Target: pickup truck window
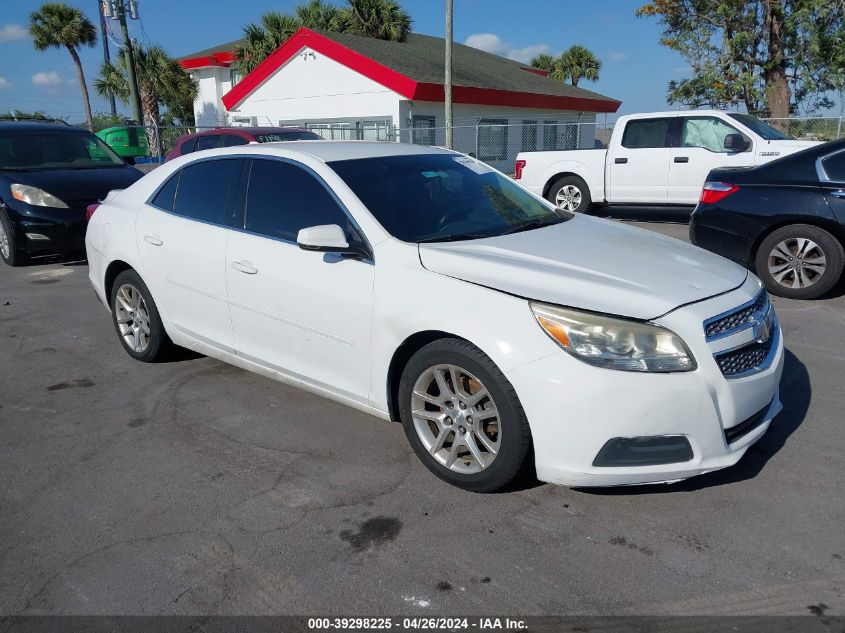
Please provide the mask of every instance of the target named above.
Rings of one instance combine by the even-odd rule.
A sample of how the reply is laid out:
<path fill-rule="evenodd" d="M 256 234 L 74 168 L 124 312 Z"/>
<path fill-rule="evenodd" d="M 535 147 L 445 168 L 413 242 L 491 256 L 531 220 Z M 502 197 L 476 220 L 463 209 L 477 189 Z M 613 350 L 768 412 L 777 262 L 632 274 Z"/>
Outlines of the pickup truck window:
<path fill-rule="evenodd" d="M 750 129 L 765 140 L 788 140 L 793 138 L 772 126 L 751 115 L 736 113 L 727 113 L 727 115 L 736 120 Z"/>
<path fill-rule="evenodd" d="M 680 147 L 701 148 L 716 153 L 728 153 L 734 150 L 724 148 L 725 137 L 730 134 L 739 134 L 738 130 L 719 119 L 714 117 L 682 117 L 681 137 Z"/>
<path fill-rule="evenodd" d="M 624 131 L 622 139 L 622 146 L 629 149 L 650 148 L 666 148 L 670 147 L 669 138 L 669 132 L 671 119 L 667 118 L 655 118 L 653 119 L 643 119 L 633 120 L 628 122 Z"/>

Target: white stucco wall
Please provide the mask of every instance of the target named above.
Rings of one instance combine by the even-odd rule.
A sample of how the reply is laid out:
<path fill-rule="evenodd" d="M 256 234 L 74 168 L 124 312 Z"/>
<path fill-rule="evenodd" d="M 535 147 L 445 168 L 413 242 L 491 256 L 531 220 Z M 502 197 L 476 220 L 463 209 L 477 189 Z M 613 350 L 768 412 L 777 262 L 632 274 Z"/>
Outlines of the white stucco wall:
<path fill-rule="evenodd" d="M 398 120 L 400 95 L 321 54 L 305 47 L 272 75 L 237 107 L 229 113 L 230 119 L 234 117 L 256 117 L 258 125 L 277 125 L 281 122 L 308 121 L 357 117 L 390 117 L 394 123 Z"/>
<path fill-rule="evenodd" d="M 231 89 L 231 72 L 229 68 L 214 67 L 202 68 L 191 71 L 192 76 L 198 80 L 198 94 L 194 104 L 195 121 L 197 126 L 214 126 L 226 124 L 227 119 L 224 107 L 221 100 L 223 95 Z"/>

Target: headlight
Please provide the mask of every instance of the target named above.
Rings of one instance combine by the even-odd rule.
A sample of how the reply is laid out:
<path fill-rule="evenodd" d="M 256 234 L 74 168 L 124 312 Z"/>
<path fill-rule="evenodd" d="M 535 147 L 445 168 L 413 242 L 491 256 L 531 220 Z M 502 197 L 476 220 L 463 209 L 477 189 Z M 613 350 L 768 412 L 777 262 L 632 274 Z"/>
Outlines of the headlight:
<path fill-rule="evenodd" d="M 12 196 L 16 199 L 31 205 L 36 206 L 60 208 L 68 208 L 68 205 L 53 195 L 41 189 L 32 186 L 19 184 L 11 184 L 11 190 Z"/>
<path fill-rule="evenodd" d="M 603 316 L 585 312 L 532 302 L 530 306 L 539 324 L 547 334 L 571 355 L 586 363 L 609 369 L 646 372 L 681 372 L 696 370 L 696 363 L 690 351 L 679 337 L 667 329 L 655 325 L 624 319 Z"/>

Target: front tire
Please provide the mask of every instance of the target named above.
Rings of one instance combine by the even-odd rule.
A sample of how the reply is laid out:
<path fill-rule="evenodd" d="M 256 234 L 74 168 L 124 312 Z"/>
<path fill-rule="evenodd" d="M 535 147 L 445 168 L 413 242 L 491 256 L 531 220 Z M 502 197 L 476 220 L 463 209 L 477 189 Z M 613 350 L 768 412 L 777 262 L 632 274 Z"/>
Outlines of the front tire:
<path fill-rule="evenodd" d="M 788 298 L 804 300 L 820 297 L 832 289 L 841 277 L 845 255 L 842 244 L 830 233 L 816 226 L 804 224 L 796 224 L 779 228 L 763 239 L 755 256 L 755 267 L 758 275 L 771 293 Z"/>
<path fill-rule="evenodd" d="M 572 212 L 589 213 L 592 205 L 591 195 L 589 189 L 584 180 L 577 176 L 563 176 L 555 182 L 549 190 L 547 199 L 561 209 Z"/>
<path fill-rule="evenodd" d="M 133 270 L 126 270 L 119 274 L 113 284 L 110 301 L 113 321 L 122 345 L 127 353 L 137 360 L 144 362 L 155 362 L 163 359 L 172 347 L 172 343 L 166 333 L 154 301 L 147 287 L 139 275 Z"/>
<path fill-rule="evenodd" d="M 450 338 L 435 341 L 425 346 L 412 356 L 403 371 L 399 386 L 400 417 L 407 437 L 418 457 L 433 474 L 452 485 L 474 492 L 491 492 L 502 488 L 519 476 L 529 463 L 531 436 L 527 419 L 512 386 L 491 359 L 465 340 Z"/>
<path fill-rule="evenodd" d="M 27 259 L 21 252 L 17 250 L 15 234 L 9 221 L 5 213 L 0 210 L 0 258 L 6 264 L 12 267 L 20 266 L 27 263 Z"/>

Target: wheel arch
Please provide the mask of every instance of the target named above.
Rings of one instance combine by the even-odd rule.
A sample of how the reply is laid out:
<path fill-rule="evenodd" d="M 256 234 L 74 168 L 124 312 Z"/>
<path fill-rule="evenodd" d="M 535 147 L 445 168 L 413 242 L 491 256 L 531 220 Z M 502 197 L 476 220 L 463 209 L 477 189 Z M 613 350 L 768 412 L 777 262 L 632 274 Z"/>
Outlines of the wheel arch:
<path fill-rule="evenodd" d="M 565 170 L 553 175 L 549 178 L 544 186 L 542 194 L 543 198 L 548 198 L 549 193 L 554 184 L 563 177 L 572 176 L 577 178 L 584 182 L 589 191 L 589 185 L 584 175 L 572 170 Z"/>
<path fill-rule="evenodd" d="M 110 262 L 105 272 L 103 288 L 106 300 L 110 305 L 113 286 L 116 279 L 119 274 L 127 270 L 137 270 L 128 263 L 122 260 L 115 260 Z"/>
<path fill-rule="evenodd" d="M 452 333 L 440 330 L 424 330 L 408 336 L 395 350 L 388 366 L 387 379 L 387 400 L 390 419 L 395 422 L 400 421 L 398 401 L 398 394 L 399 384 L 403 370 L 413 355 L 425 346 L 437 340 L 451 338 L 462 340 L 474 345 L 475 344 L 463 337 Z"/>
<path fill-rule="evenodd" d="M 830 233 L 845 249 L 845 235 L 837 224 L 822 217 L 814 216 L 794 216 L 796 217 L 785 218 L 765 228 L 760 234 L 756 236 L 752 244 L 749 255 L 750 265 L 756 270 L 756 259 L 758 250 L 763 241 L 776 230 L 789 226 L 802 224 L 816 227 Z"/>

